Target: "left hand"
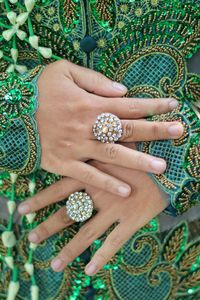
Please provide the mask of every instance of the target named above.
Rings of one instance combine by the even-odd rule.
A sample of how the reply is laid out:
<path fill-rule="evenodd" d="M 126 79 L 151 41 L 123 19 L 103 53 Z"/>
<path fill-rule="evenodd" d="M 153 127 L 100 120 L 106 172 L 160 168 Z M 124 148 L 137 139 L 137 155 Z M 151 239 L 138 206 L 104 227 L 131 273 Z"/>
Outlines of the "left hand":
<path fill-rule="evenodd" d="M 92 162 L 93 165 L 99 169 L 117 177 L 129 183 L 132 188 L 132 191 L 129 197 L 125 199 L 84 184 L 69 178 L 65 178 L 44 190 L 39 193 L 19 206 L 19 213 L 29 213 L 34 212 L 51 204 L 63 200 L 72 193 L 84 189 L 92 197 L 97 214 L 84 224 L 80 230 L 68 244 L 64 247 L 56 258 L 52 262 L 52 267 L 54 271 L 60 272 L 71 262 L 92 244 L 94 240 L 98 239 L 111 225 L 117 222 L 119 223 L 111 233 L 109 234 L 101 248 L 97 251 L 87 266 L 85 270 L 88 275 L 93 275 L 99 271 L 125 243 L 132 235 L 166 208 L 169 203 L 163 199 L 162 193 L 158 187 L 146 173 L 112 165 L 104 164 L 97 162 Z M 54 234 L 71 225 L 74 222 L 67 216 L 65 207 L 61 207 L 57 212 L 42 223 L 29 234 L 29 240 L 34 243 L 40 243 Z"/>

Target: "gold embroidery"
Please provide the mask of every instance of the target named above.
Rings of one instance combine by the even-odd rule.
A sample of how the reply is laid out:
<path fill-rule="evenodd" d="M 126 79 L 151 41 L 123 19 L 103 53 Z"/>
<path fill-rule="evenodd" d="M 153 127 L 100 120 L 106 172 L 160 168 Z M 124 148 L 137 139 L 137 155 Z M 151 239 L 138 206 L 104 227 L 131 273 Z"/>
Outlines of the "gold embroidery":
<path fill-rule="evenodd" d="M 198 267 L 197 261 L 199 256 L 200 250 L 200 246 L 199 242 L 193 244 L 189 247 L 188 247 L 182 256 L 179 262 L 179 267 L 180 273 L 184 274 L 187 273 L 188 270 L 192 269 L 192 267 Z"/>
<path fill-rule="evenodd" d="M 113 74 L 116 74 L 114 78 L 118 81 L 123 81 L 123 77 L 124 75 L 127 71 L 129 67 L 144 56 L 156 54 L 160 53 L 168 55 L 174 58 L 174 60 L 178 66 L 177 71 L 177 75 L 172 84 L 171 85 L 168 78 L 162 78 L 160 82 L 160 84 L 164 92 L 169 95 L 172 95 L 183 83 L 185 68 L 185 63 L 179 52 L 177 50 L 170 47 L 164 46 L 152 46 L 154 47 L 149 47 L 138 52 L 134 54 L 129 53 L 125 60 L 125 57 L 119 57 L 115 62 L 117 66 L 117 70 L 113 68 Z M 121 63 L 120 69 L 118 66 L 120 65 L 120 61 L 125 63 Z M 120 55 L 123 56 L 123 53 Z"/>
<path fill-rule="evenodd" d="M 149 260 L 141 266 L 133 266 L 126 263 L 122 263 L 120 267 L 127 272 L 133 274 L 137 274 L 143 273 L 146 271 L 147 271 L 152 268 L 152 267 L 155 263 L 159 254 L 159 247 L 158 242 L 153 236 L 149 235 L 147 236 L 144 235 L 137 237 L 133 243 L 134 252 L 138 253 L 142 250 L 145 245 L 148 245 L 151 249 L 151 257 L 147 259 Z"/>
<path fill-rule="evenodd" d="M 137 96 L 138 93 L 139 95 L 143 94 L 149 97 L 149 98 L 153 97 L 151 98 L 159 98 L 161 96 L 159 90 L 158 90 L 154 87 L 147 86 L 143 86 L 139 85 L 141 86 L 135 86 L 129 89 L 129 90 L 126 96 L 128 97 L 132 97 Z"/>
<path fill-rule="evenodd" d="M 78 6 L 78 1 L 68 0 L 62 0 L 63 2 L 63 17 L 64 15 L 66 25 L 68 29 L 72 29 L 74 26 L 74 25 L 78 20 L 79 15 L 78 12 L 79 11 Z"/>
<path fill-rule="evenodd" d="M 191 177 L 193 177 L 197 179 L 200 179 L 200 141 L 197 146 L 195 143 L 189 150 L 188 157 L 187 155 L 188 165 L 187 170 Z"/>
<path fill-rule="evenodd" d="M 167 114 L 153 116 L 152 119 L 153 121 L 168 122 L 173 122 L 175 121 L 183 124 L 184 130 L 182 135 L 180 138 L 173 140 L 173 145 L 176 146 L 180 146 L 187 142 L 189 137 L 188 128 L 186 124 L 180 116 L 182 113 L 177 109 L 172 112 Z M 180 107 L 181 109 L 181 106 Z"/>
<path fill-rule="evenodd" d="M 175 184 L 174 184 L 164 175 L 163 174 L 159 175 L 156 174 L 155 177 L 158 181 L 159 179 L 159 182 L 167 188 L 170 189 L 174 189 L 176 187 Z"/>
<path fill-rule="evenodd" d="M 22 175 L 29 174 L 33 171 L 37 157 L 37 144 L 35 134 L 35 132 L 32 125 L 33 120 L 27 115 L 25 116 L 23 116 L 23 120 L 26 126 L 27 131 L 29 136 L 29 146 L 31 150 L 29 153 L 28 161 L 27 164 L 23 170 L 15 171 L 15 173 L 19 173 L 18 172 Z"/>
<path fill-rule="evenodd" d="M 97 12 L 99 15 L 100 19 L 104 22 L 108 22 L 109 26 L 112 26 L 113 24 L 114 18 L 114 5 L 115 5 L 114 1 L 110 0 L 102 0 L 100 1 L 96 1 L 95 6 L 95 8 Z"/>
<path fill-rule="evenodd" d="M 155 268 L 151 270 L 148 276 L 149 280 L 150 283 L 154 286 L 158 285 L 161 283 L 161 279 L 159 276 L 159 274 L 163 272 L 167 272 L 170 276 L 171 284 L 171 288 L 168 295 L 166 299 L 169 300 L 174 300 L 177 291 L 179 278 L 176 268 L 173 267 L 173 266 L 166 263 L 160 263 L 162 264 L 158 264 Z"/>
<path fill-rule="evenodd" d="M 168 234 L 163 243 L 154 241 L 158 248 L 151 248 L 152 252 L 148 259 L 150 260 L 155 256 L 154 264 L 143 270 L 144 278 L 141 276 L 141 288 L 145 289 L 144 280 L 145 278 L 145 283 L 153 289 L 160 286 L 163 282 L 163 277 L 161 276 L 164 272 L 168 274 L 171 282 L 166 289 L 166 294 L 163 299 L 171 300 L 178 299 L 180 294 L 188 296 L 188 290 L 193 289 L 193 292 L 199 290 L 199 262 L 198 258 L 200 249 L 200 240 L 188 246 L 188 228 L 186 222 L 182 222 L 168 233 Z M 122 283 L 115 280 L 119 277 L 115 276 L 119 270 L 113 270 L 113 271 L 101 273 L 98 278 L 104 278 L 107 285 L 106 294 L 109 299 L 123 299 L 124 292 L 123 292 L 127 282 L 126 276 L 121 276 Z M 135 269 L 131 270 L 129 267 L 130 263 L 126 266 L 126 262 L 122 262 L 124 263 L 119 265 L 119 268 L 125 272 L 129 272 L 133 284 L 136 276 Z M 151 244 L 151 238 L 155 239 L 155 237 L 146 234 L 139 237 L 143 244 L 150 242 Z M 133 244 L 129 242 L 129 248 Z M 148 258 L 144 257 L 143 262 Z M 133 241 L 138 239 L 133 237 Z M 131 255 L 129 255 L 129 259 L 131 259 Z M 139 274 L 142 275 L 142 271 Z"/>
<path fill-rule="evenodd" d="M 197 270 L 188 275 L 180 281 L 179 285 L 178 286 L 178 291 L 183 293 L 187 293 L 188 289 L 193 289 L 191 288 L 196 287 L 196 285 L 200 283 L 200 269 L 198 270 Z"/>
<path fill-rule="evenodd" d="M 184 248 L 187 243 L 187 228 L 185 223 L 183 223 L 173 231 L 165 240 L 165 242 L 163 246 L 163 257 L 166 262 L 171 262 L 175 261 L 179 258 L 181 251 L 181 249 L 185 249 Z"/>
<path fill-rule="evenodd" d="M 200 191 L 200 182 L 196 182 L 190 181 L 182 188 L 182 190 L 179 195 L 176 203 L 177 207 L 181 208 L 180 214 L 186 211 L 191 207 L 196 204 L 199 203 Z"/>

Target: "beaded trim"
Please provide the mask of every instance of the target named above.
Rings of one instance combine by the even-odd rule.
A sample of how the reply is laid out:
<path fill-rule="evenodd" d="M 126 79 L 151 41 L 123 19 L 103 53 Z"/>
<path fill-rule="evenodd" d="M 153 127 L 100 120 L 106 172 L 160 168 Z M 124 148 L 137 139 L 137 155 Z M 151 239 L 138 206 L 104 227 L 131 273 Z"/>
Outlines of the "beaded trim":
<path fill-rule="evenodd" d="M 37 125 L 34 118 L 34 115 L 38 107 L 37 97 L 38 93 L 36 82 L 39 75 L 43 68 L 38 66 L 28 74 L 22 76 L 17 76 L 13 73 L 9 74 L 3 73 L 1 76 L 0 87 L 1 85 L 0 98 L 0 133 L 1 137 L 0 142 L 0 148 L 3 155 L 0 156 L 1 165 L 0 170 L 23 174 L 28 174 L 36 170 L 40 164 L 40 155 L 41 157 L 40 148 L 39 137 L 37 129 Z M 38 75 L 34 77 L 35 73 Z"/>

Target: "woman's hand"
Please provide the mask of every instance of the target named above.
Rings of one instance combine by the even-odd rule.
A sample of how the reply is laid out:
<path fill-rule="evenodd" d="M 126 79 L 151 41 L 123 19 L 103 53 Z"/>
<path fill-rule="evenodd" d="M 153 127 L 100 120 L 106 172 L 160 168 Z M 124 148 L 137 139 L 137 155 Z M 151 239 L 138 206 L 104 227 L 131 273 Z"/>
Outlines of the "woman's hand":
<path fill-rule="evenodd" d="M 103 144 L 94 139 L 92 128 L 97 116 L 103 112 L 109 112 L 118 116 L 122 121 L 123 131 L 122 142 L 168 139 L 172 139 L 180 137 L 183 131 L 182 125 L 176 122 L 148 122 L 144 120 L 133 120 L 148 116 L 167 112 L 175 108 L 178 104 L 176 100 L 170 99 L 137 99 L 117 98 L 126 94 L 127 90 L 123 85 L 113 82 L 97 72 L 81 67 L 64 60 L 50 64 L 46 67 L 39 78 L 38 82 L 39 92 L 39 108 L 36 115 L 40 136 L 42 153 L 41 162 L 41 167 L 47 171 L 61 175 L 70 177 L 99 188 L 125 197 L 130 193 L 130 187 L 121 181 L 83 162 L 91 159 L 135 169 L 159 174 L 165 171 L 166 165 L 165 161 L 161 159 L 129 149 L 119 144 Z"/>
<path fill-rule="evenodd" d="M 115 228 L 108 236 L 100 249 L 96 253 L 89 264 L 86 267 L 86 274 L 92 275 L 102 268 L 133 234 L 157 215 L 169 204 L 162 193 L 157 186 L 148 175 L 143 172 L 105 164 L 94 162 L 93 166 L 128 183 L 132 189 L 131 195 L 125 199 L 108 193 L 68 178 L 65 178 L 44 190 L 39 193 L 19 206 L 19 212 L 23 214 L 28 213 L 35 212 L 44 207 L 64 199 L 71 193 L 85 188 L 87 193 L 92 197 L 97 214 L 84 224 L 80 230 L 74 237 L 61 251 L 51 264 L 54 271 L 61 271 L 71 262 L 92 244 L 93 241 L 97 239 L 113 224 L 117 222 L 119 223 Z M 34 243 L 40 243 L 49 237 L 74 223 L 67 215 L 65 206 L 52 215 L 29 234 L 29 240 Z"/>

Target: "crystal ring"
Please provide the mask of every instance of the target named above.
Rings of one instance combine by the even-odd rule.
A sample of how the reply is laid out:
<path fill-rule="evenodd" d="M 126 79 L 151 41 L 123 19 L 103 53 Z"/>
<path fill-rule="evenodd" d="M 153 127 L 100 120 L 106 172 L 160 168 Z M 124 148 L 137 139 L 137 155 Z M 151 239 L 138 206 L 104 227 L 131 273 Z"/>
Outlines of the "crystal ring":
<path fill-rule="evenodd" d="M 73 221 L 78 222 L 83 222 L 90 218 L 92 216 L 93 210 L 93 202 L 90 196 L 85 192 L 74 192 L 76 193 L 72 193 L 68 198 L 66 204 L 67 214 Z"/>
<path fill-rule="evenodd" d="M 103 143 L 112 143 L 116 142 L 121 138 L 122 134 L 122 127 L 120 119 L 116 116 L 110 113 L 101 113 L 97 118 L 93 126 L 93 131 L 95 138 Z"/>

